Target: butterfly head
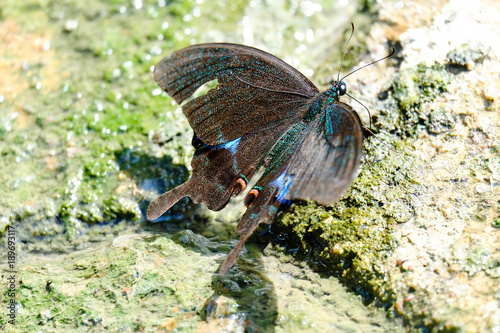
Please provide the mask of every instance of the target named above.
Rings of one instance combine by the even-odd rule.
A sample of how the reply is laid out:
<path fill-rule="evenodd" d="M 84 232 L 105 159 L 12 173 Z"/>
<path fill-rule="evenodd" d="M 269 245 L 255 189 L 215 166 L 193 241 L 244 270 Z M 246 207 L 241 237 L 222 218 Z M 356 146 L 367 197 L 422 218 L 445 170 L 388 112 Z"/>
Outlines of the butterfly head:
<path fill-rule="evenodd" d="M 347 92 L 347 88 L 346 84 L 342 81 L 334 81 L 331 87 L 325 92 L 328 97 L 325 101 L 328 104 L 334 101 L 339 101 L 339 97 L 345 95 Z"/>

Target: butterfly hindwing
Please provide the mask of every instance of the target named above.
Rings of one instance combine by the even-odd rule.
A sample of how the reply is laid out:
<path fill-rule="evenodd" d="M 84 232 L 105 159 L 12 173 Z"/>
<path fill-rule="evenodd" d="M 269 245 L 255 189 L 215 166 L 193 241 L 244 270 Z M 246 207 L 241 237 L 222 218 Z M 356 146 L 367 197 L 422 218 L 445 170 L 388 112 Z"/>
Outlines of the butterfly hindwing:
<path fill-rule="evenodd" d="M 362 125 L 358 115 L 349 105 L 341 102 L 333 102 L 325 107 L 311 125 L 314 129 L 308 132 L 303 141 L 300 148 L 296 151 L 290 162 L 288 173 L 293 179 L 286 193 L 286 199 L 309 199 L 324 205 L 332 204 L 345 192 L 356 175 L 362 153 Z"/>
<path fill-rule="evenodd" d="M 258 226 L 260 222 L 271 223 L 273 220 L 278 210 L 280 202 L 275 199 L 276 191 L 277 193 L 279 187 L 277 183 L 269 183 L 259 191 L 259 194 L 248 208 L 238 224 L 237 231 L 240 235 L 240 238 L 237 244 L 230 252 L 221 266 L 220 271 L 220 275 L 225 275 L 228 270 L 234 265 L 245 243 Z"/>
<path fill-rule="evenodd" d="M 191 162 L 193 171 L 189 180 L 177 187 L 165 193 L 153 201 L 148 208 L 147 216 L 150 221 L 159 217 L 183 197 L 188 196 L 195 203 L 205 203 L 209 209 L 217 211 L 225 207 L 231 196 L 239 194 L 246 186 L 253 176 L 257 168 L 261 166 L 269 151 L 286 129 L 281 125 L 265 135 L 261 133 L 249 133 L 237 139 L 222 145 L 214 146 L 204 146 L 197 149 Z"/>
<path fill-rule="evenodd" d="M 270 153 L 268 162 L 262 175 L 244 199 L 247 209 L 237 226 L 237 231 L 240 235 L 240 239 L 238 243 L 229 254 L 220 269 L 220 274 L 223 275 L 233 266 L 237 259 L 241 250 L 245 243 L 260 223 L 263 222 L 268 224 L 272 223 L 280 205 L 285 198 L 286 192 L 290 184 L 291 177 L 287 173 L 289 161 L 293 158 L 295 152 L 301 145 L 304 139 L 313 128 L 304 123 L 300 122 L 286 131 L 280 138 Z"/>
<path fill-rule="evenodd" d="M 200 86 L 215 79 L 218 79 L 218 86 L 207 93 L 190 101 L 183 106 L 183 111 L 198 137 L 207 145 L 219 145 L 236 139 L 250 132 L 266 130 L 275 123 L 293 123 L 299 117 L 303 107 L 319 91 L 312 82 L 295 69 L 278 58 L 267 53 L 247 46 L 221 43 L 195 45 L 178 51 L 163 59 L 155 68 L 155 79 L 160 86 L 180 104 L 191 96 Z"/>

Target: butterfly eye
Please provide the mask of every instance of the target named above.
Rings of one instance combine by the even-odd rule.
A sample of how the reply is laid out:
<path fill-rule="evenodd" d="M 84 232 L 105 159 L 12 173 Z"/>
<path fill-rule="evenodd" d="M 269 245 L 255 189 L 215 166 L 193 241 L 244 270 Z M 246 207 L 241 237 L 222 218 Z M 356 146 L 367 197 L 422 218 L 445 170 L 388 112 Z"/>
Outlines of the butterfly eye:
<path fill-rule="evenodd" d="M 340 82 L 340 84 L 338 90 L 340 96 L 342 96 L 346 94 L 347 92 L 347 88 L 345 83 L 344 82 Z"/>

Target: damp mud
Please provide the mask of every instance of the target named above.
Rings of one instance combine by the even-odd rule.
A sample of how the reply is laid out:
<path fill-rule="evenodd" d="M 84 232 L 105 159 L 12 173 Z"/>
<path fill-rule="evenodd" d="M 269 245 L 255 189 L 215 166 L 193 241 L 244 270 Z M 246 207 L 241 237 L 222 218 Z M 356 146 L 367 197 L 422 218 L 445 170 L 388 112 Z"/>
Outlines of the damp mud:
<path fill-rule="evenodd" d="M 7 300 L 7 232 L 16 228 L 16 324 L 10 324 L 7 316 L 0 316 L 0 327 L 7 332 L 97 331 L 280 332 L 300 331 L 377 332 L 498 332 L 500 328 L 500 175 L 499 140 L 500 66 L 497 40 L 500 8 L 494 1 L 481 1 L 473 8 L 460 1 L 416 2 L 401 8 L 397 2 L 333 4 L 329 1 L 226 2 L 191 1 L 75 2 L 7 0 L 0 4 L 0 180 L 0 223 L 2 259 L 2 305 Z M 273 53 L 299 69 L 324 91 L 335 78 L 352 20 L 356 26 L 343 73 L 384 56 L 395 45 L 395 57 L 347 77 L 348 92 L 370 109 L 373 136 L 365 140 L 365 162 L 350 189 L 339 202 L 327 207 L 299 200 L 282 212 L 271 227 L 263 226 L 247 244 L 236 266 L 224 278 L 217 275 L 220 264 L 237 241 L 235 227 L 245 208 L 239 198 L 222 212 L 212 212 L 183 199 L 156 223 L 147 222 L 144 214 L 151 199 L 189 178 L 192 133 L 181 109 L 153 82 L 152 67 L 168 53 L 194 43 L 221 41 L 249 44 Z M 369 125 L 368 112 L 354 100 L 345 99 Z"/>

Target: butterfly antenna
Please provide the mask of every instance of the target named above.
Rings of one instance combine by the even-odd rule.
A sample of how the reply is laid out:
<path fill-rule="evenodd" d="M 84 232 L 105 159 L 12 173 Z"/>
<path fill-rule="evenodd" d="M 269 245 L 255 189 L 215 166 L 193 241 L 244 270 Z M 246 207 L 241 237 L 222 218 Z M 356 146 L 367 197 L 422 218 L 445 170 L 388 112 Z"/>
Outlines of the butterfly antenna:
<path fill-rule="evenodd" d="M 354 73 L 355 73 L 360 70 L 376 63 L 384 60 L 392 56 L 395 52 L 395 48 L 393 46 L 392 51 L 389 55 L 388 55 L 380 59 L 376 60 L 353 71 L 343 77 L 340 81 L 342 81 L 347 77 Z"/>
<path fill-rule="evenodd" d="M 374 138 L 375 138 L 389 149 L 395 152 L 396 152 L 396 149 L 393 147 L 389 145 L 381 139 L 370 129 L 366 127 L 364 127 L 364 129 L 372 134 Z"/>
<path fill-rule="evenodd" d="M 372 122 L 371 119 L 371 114 L 368 108 L 362 103 L 358 100 L 349 94 L 347 93 L 345 94 L 357 102 L 364 107 L 367 111 L 369 115 L 369 119 L 370 123 L 369 128 L 371 129 Z M 372 134 L 374 133 L 370 130 L 370 131 Z"/>
<path fill-rule="evenodd" d="M 346 44 L 341 61 L 341 62 L 337 78 L 337 81 L 339 81 L 340 74 L 342 69 L 344 59 L 347 52 L 347 48 L 352 37 L 354 32 L 354 24 L 351 22 L 352 29 L 351 34 Z"/>

